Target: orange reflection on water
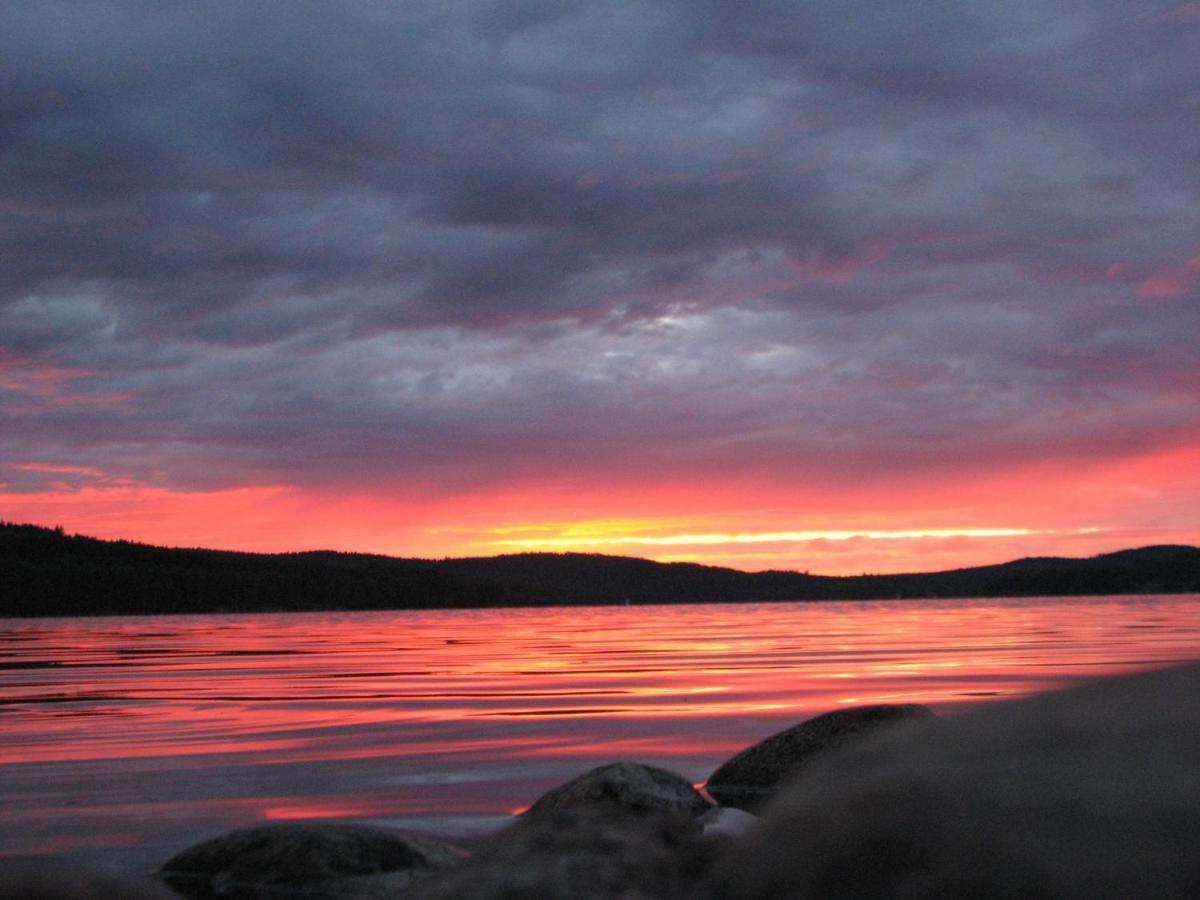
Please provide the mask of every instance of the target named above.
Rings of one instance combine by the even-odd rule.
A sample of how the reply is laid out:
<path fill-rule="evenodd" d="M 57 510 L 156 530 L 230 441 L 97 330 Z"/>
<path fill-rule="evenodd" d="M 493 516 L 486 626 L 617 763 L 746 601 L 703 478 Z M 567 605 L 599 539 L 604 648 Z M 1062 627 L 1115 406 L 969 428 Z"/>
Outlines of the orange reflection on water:
<path fill-rule="evenodd" d="M 592 765 L 626 758 L 666 766 L 699 783 L 727 756 L 769 733 L 831 708 L 882 702 L 920 702 L 952 715 L 976 704 L 1064 686 L 1087 677 L 1196 659 L 1200 652 L 1200 596 L 1150 598 L 801 604 L 44 620 L 10 620 L 0 631 L 0 798 L 7 813 L 0 827 L 0 853 L 53 852 L 98 845 L 99 821 L 106 835 L 146 834 L 145 818 L 162 817 L 182 835 L 268 819 L 349 817 L 413 823 L 492 821 Z"/>

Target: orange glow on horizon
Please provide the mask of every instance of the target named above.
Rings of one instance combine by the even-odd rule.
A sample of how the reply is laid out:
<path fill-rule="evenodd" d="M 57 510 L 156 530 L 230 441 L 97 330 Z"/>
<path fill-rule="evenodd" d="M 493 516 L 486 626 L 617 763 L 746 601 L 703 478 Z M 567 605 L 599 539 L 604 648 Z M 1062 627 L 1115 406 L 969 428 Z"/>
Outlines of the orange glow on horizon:
<path fill-rule="evenodd" d="M 184 492 L 101 479 L 80 488 L 61 484 L 39 493 L 0 492 L 0 520 L 64 526 L 71 533 L 164 545 L 266 552 L 324 549 L 429 558 L 493 555 L 522 552 L 589 552 L 728 566 L 748 570 L 793 569 L 822 574 L 928 571 L 994 563 L 1029 555 L 1086 556 L 1130 547 L 1166 543 L 1200 544 L 1200 530 L 1193 512 L 1200 503 L 1200 449 L 1188 448 L 1150 455 L 1089 463 L 1032 465 L 984 477 L 965 471 L 850 485 L 768 483 L 730 478 L 720 482 L 638 484 L 627 477 L 604 485 L 552 480 L 455 493 L 315 489 L 278 485 Z M 0 483 L 6 469 L 88 477 L 97 473 L 88 467 L 0 461 Z"/>

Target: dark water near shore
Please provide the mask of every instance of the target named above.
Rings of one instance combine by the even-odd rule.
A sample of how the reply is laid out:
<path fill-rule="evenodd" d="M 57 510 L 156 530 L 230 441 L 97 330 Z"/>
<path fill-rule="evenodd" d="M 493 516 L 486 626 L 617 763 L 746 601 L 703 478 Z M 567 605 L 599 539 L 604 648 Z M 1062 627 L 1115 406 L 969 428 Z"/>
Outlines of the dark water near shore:
<path fill-rule="evenodd" d="M 186 844 L 223 830 L 267 820 L 349 818 L 455 835 L 489 831 L 548 788 L 594 765 L 623 758 L 665 766 L 700 783 L 722 760 L 751 742 L 809 716 L 841 706 L 883 702 L 922 702 L 950 715 L 977 704 L 1065 686 L 1093 676 L 1200 659 L 1200 595 L 1142 597 L 305 614 L 0 620 L 0 857 L 54 854 L 120 868 L 149 868 Z"/>

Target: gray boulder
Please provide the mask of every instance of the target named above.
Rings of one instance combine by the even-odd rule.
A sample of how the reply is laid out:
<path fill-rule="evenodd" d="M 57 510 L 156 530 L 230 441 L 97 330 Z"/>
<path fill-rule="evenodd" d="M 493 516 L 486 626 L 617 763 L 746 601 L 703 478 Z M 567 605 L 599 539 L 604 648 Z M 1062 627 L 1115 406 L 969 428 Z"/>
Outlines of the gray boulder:
<path fill-rule="evenodd" d="M 784 779 L 797 776 L 818 757 L 899 723 L 932 716 L 929 708 L 916 704 L 853 707 L 826 713 L 771 736 L 739 753 L 723 764 L 711 775 L 704 788 L 720 805 L 754 811 L 769 797 Z"/>
<path fill-rule="evenodd" d="M 763 812 L 763 820 L 717 865 L 718 896 L 732 900 L 944 897 L 1001 898 L 1200 898 L 1200 666 L 1100 681 L 1074 690 L 991 706 L 959 717 L 934 720 L 923 729 L 899 730 L 819 760 L 804 777 L 783 788 Z"/>
<path fill-rule="evenodd" d="M 462 860 L 464 852 L 434 839 L 366 825 L 332 823 L 267 825 L 230 832 L 181 851 L 161 867 L 159 875 L 178 893 L 196 900 L 212 898 L 310 898 L 371 898 L 392 895 L 411 881 Z"/>
<path fill-rule="evenodd" d="M 543 795 L 525 812 L 526 817 L 558 810 L 597 806 L 617 808 L 636 813 L 678 813 L 686 815 L 700 815 L 712 805 L 685 777 L 660 768 L 632 762 L 621 761 L 593 769 Z"/>
<path fill-rule="evenodd" d="M 524 817 L 477 849 L 463 865 L 412 886 L 410 897 L 419 900 L 614 900 L 698 900 L 708 896 L 702 880 L 710 860 L 704 847 L 697 818 L 687 813 L 636 812 L 605 805 L 550 810 Z"/>

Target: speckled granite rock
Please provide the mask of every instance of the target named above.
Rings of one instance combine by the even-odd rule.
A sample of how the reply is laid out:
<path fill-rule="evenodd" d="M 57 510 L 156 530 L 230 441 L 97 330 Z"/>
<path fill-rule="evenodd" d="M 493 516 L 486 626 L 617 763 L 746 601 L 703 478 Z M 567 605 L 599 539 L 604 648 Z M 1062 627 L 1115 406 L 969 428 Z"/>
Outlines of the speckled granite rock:
<path fill-rule="evenodd" d="M 928 708 L 916 704 L 853 707 L 820 715 L 769 737 L 739 753 L 723 764 L 710 777 L 704 789 L 721 805 L 754 811 L 768 798 L 782 781 L 801 772 L 818 757 L 851 744 L 869 735 L 904 722 L 933 715 Z"/>
<path fill-rule="evenodd" d="M 464 854 L 456 848 L 433 839 L 382 828 L 354 824 L 320 823 L 270 825 L 232 831 L 184 850 L 162 866 L 160 876 L 177 892 L 195 900 L 214 898 L 276 899 L 291 897 L 318 898 L 369 898 L 389 896 L 416 879 L 460 861 Z"/>
<path fill-rule="evenodd" d="M 717 869 L 717 896 L 731 900 L 966 897 L 999 898 L 1200 898 L 1200 666 L 1096 682 L 1075 690 L 990 706 L 963 716 L 934 720 L 921 729 L 899 730 L 817 761 L 803 777 L 782 788 L 748 836 L 734 843 Z"/>
<path fill-rule="evenodd" d="M 424 900 L 622 900 L 703 900 L 707 895 L 703 879 L 709 861 L 697 818 L 687 813 L 632 812 L 613 806 L 590 806 L 550 810 L 523 818 L 479 848 L 463 865 L 412 886 L 412 893 L 404 896 Z"/>
<path fill-rule="evenodd" d="M 713 805 L 684 777 L 660 768 L 627 761 L 621 761 L 593 769 L 574 779 L 547 792 L 526 811 L 525 816 L 539 815 L 550 811 L 597 805 L 617 808 L 636 813 L 679 813 L 698 816 Z"/>

